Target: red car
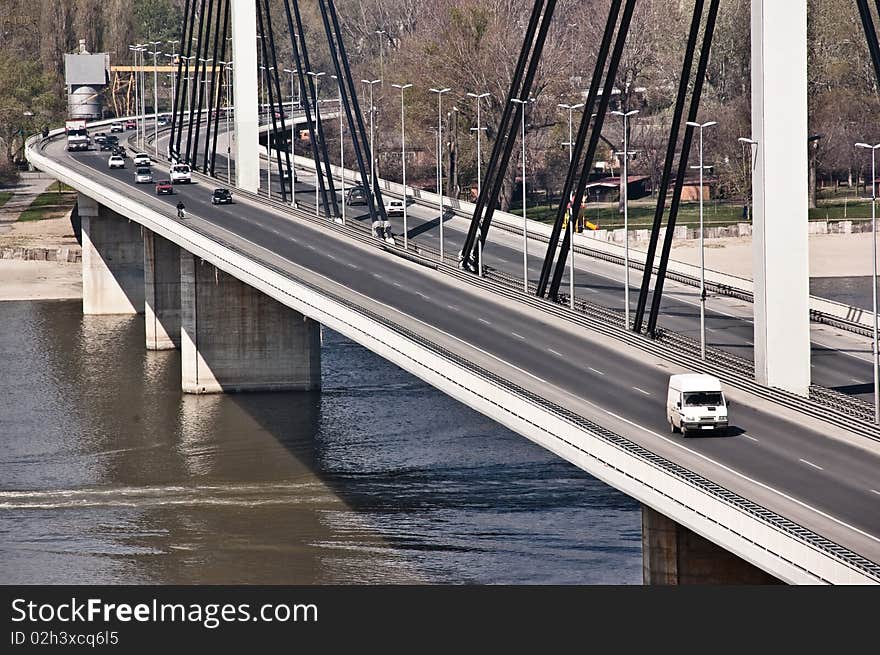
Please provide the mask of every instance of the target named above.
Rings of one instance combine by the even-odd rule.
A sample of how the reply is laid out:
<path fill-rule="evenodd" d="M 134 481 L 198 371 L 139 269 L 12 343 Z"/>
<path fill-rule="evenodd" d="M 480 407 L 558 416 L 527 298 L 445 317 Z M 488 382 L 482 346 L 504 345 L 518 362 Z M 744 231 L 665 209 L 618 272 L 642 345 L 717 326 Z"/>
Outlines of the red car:
<path fill-rule="evenodd" d="M 126 130 L 135 129 L 136 127 L 136 123 L 135 121 L 130 119 L 131 120 L 126 120 L 124 126 Z"/>
<path fill-rule="evenodd" d="M 156 191 L 157 195 L 168 194 L 173 194 L 174 192 L 173 186 L 170 180 L 159 180 L 156 185 Z"/>

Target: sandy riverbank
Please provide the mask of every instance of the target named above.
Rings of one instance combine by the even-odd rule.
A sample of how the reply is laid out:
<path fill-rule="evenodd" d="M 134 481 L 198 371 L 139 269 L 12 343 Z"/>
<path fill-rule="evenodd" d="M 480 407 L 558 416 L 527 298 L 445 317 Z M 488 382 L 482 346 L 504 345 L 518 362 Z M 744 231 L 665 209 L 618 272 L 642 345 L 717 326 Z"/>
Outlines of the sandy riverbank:
<path fill-rule="evenodd" d="M 859 233 L 857 234 L 841 234 L 811 235 L 809 241 L 810 277 L 841 277 L 869 275 L 871 268 L 871 233 Z M 705 257 L 707 269 L 719 271 L 748 279 L 752 279 L 753 254 L 751 237 L 741 238 L 705 239 Z M 673 243 L 672 259 L 690 264 L 699 265 L 699 240 L 684 240 Z M 646 243 L 632 244 L 641 251 L 647 248 Z"/>
<path fill-rule="evenodd" d="M 73 299 L 82 298 L 82 284 L 81 265 L 77 263 L 65 263 L 40 261 L 0 260 L 0 301 L 19 300 Z"/>
<path fill-rule="evenodd" d="M 53 261 L 26 261 L 19 259 L 0 259 L 0 301 L 7 300 L 67 299 L 82 297 L 81 264 Z M 69 219 L 68 217 L 38 221 L 6 223 L 4 232 L 0 234 L 0 247 L 43 248 L 53 249 L 60 248 L 79 249 Z"/>

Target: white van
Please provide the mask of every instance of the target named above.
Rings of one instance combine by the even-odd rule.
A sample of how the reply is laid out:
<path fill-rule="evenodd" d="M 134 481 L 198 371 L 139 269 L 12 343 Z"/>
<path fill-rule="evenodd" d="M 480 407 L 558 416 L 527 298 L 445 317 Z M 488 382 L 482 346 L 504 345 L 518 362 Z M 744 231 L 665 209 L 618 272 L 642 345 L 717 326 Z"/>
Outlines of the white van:
<path fill-rule="evenodd" d="M 185 164 L 173 164 L 170 169 L 170 176 L 172 184 L 184 183 L 191 184 L 191 170 L 189 166 Z"/>
<path fill-rule="evenodd" d="M 680 374 L 670 376 L 667 397 L 667 419 L 672 432 L 680 431 L 684 436 L 705 430 L 713 430 L 726 431 L 729 422 L 728 415 L 729 404 L 723 393 L 720 380 L 714 376 L 703 374 Z"/>

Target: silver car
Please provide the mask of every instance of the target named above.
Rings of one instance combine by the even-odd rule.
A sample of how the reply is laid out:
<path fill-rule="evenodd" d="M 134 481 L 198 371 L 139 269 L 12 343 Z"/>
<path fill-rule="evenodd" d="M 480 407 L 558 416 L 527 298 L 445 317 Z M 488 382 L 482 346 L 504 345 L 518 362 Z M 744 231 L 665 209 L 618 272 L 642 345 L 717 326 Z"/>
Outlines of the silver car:
<path fill-rule="evenodd" d="M 139 184 L 142 183 L 153 183 L 153 177 L 152 172 L 150 168 L 142 167 L 136 168 L 135 182 Z"/>

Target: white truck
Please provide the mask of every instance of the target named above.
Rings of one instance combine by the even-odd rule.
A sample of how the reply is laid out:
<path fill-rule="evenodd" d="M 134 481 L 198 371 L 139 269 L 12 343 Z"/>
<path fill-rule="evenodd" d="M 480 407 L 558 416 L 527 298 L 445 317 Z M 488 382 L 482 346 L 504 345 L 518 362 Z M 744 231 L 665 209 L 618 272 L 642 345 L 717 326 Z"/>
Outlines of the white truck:
<path fill-rule="evenodd" d="M 67 139 L 67 151 L 81 151 L 88 150 L 90 144 L 90 140 L 85 119 L 70 119 L 65 122 L 65 128 Z"/>
<path fill-rule="evenodd" d="M 723 392 L 720 380 L 714 376 L 703 374 L 679 374 L 670 376 L 667 397 L 667 417 L 671 432 L 680 432 L 686 437 L 700 431 L 726 431 L 729 424 L 729 404 Z"/>

